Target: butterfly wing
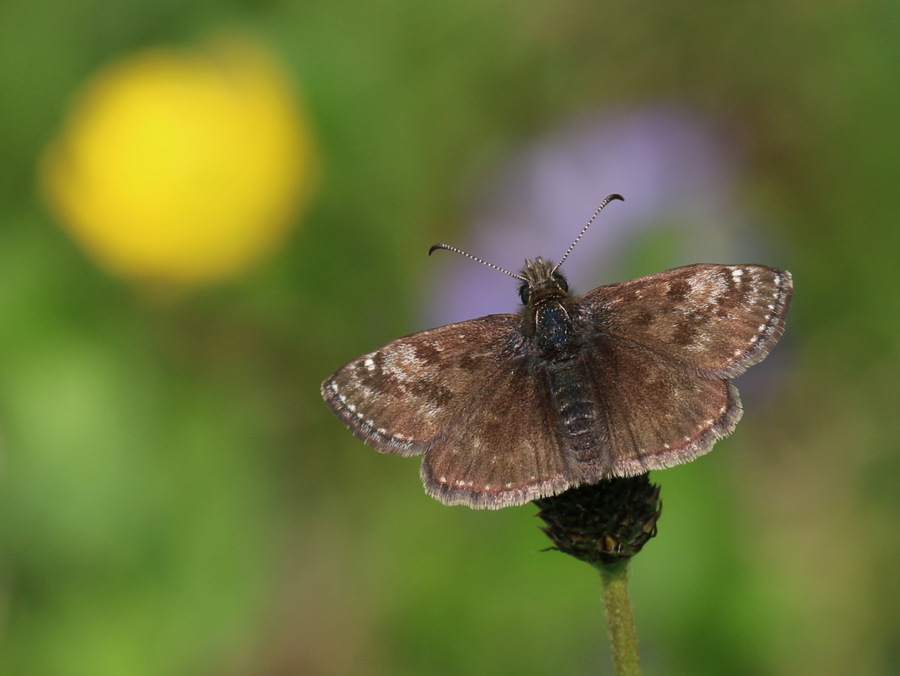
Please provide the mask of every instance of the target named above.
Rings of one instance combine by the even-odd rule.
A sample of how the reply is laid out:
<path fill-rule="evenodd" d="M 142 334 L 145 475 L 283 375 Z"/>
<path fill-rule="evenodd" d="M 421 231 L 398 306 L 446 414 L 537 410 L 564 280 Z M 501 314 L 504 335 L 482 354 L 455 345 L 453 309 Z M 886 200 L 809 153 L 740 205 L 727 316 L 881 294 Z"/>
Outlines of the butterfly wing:
<path fill-rule="evenodd" d="M 729 381 L 690 367 L 631 341 L 613 336 L 598 335 L 591 340 L 584 365 L 601 413 L 597 417 L 605 427 L 605 434 L 598 435 L 605 443 L 581 455 L 581 467 L 586 480 L 591 483 L 610 476 L 630 476 L 687 462 L 709 451 L 717 440 L 733 431 L 741 415 L 741 405 L 737 390 Z"/>
<path fill-rule="evenodd" d="M 792 293 L 792 280 L 789 272 L 761 265 L 720 265 L 696 264 L 597 288 L 582 298 L 584 319 L 591 329 L 628 339 L 683 364 L 726 378 L 735 377 L 767 355 L 782 333 Z"/>
<path fill-rule="evenodd" d="M 588 344 L 586 367 L 607 426 L 610 449 L 595 449 L 593 459 L 585 458 L 582 469 L 590 482 L 606 475 L 631 475 L 684 463 L 711 450 L 716 440 L 732 432 L 742 413 L 738 391 L 729 381 L 766 356 L 782 334 L 792 292 L 791 273 L 760 265 L 715 265 L 697 264 L 597 288 L 585 295 L 581 302 Z"/>
<path fill-rule="evenodd" d="M 393 341 L 379 349 L 348 363 L 322 384 L 322 396 L 340 420 L 359 438 L 379 451 L 411 456 L 425 452 L 429 443 L 499 375 L 504 366 L 504 358 L 514 350 L 518 334 L 519 317 L 513 315 L 492 315 L 420 332 Z"/>
<path fill-rule="evenodd" d="M 465 504 L 471 507 L 494 509 L 522 504 L 537 498 L 554 495 L 582 481 L 582 474 L 575 457 L 566 449 L 560 431 L 558 410 L 550 399 L 549 390 L 540 360 L 526 349 L 507 361 L 490 382 L 465 408 L 459 411 L 443 433 L 428 448 L 420 471 L 428 493 L 446 504 Z"/>
<path fill-rule="evenodd" d="M 379 451 L 409 456 L 425 453 L 421 473 L 427 493 L 447 504 L 464 504 L 478 508 L 496 508 L 521 504 L 538 497 L 554 494 L 579 481 L 580 472 L 574 460 L 565 452 L 558 431 L 558 424 L 545 381 L 540 378 L 540 365 L 521 338 L 518 315 L 493 315 L 417 333 L 392 342 L 345 365 L 321 385 L 323 397 L 335 413 L 356 436 Z"/>

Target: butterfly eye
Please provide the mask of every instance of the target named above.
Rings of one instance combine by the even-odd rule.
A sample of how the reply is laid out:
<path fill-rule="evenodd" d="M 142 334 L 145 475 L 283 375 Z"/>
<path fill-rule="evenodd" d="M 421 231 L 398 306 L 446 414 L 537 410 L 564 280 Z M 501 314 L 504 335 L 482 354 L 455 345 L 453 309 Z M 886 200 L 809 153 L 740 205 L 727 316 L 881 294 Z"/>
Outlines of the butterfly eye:
<path fill-rule="evenodd" d="M 569 287 L 567 280 L 561 272 L 553 270 L 548 281 L 548 285 L 556 288 L 564 293 L 568 293 Z"/>
<path fill-rule="evenodd" d="M 519 288 L 519 295 L 521 300 L 523 304 L 528 305 L 530 299 L 531 293 L 530 287 L 528 283 L 522 283 Z"/>

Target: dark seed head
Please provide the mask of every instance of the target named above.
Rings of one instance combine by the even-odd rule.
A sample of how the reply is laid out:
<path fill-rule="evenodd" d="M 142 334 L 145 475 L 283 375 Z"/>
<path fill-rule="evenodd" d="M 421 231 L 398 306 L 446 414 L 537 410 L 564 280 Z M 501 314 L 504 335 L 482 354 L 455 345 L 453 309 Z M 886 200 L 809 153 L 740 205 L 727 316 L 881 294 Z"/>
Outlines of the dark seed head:
<path fill-rule="evenodd" d="M 628 559 L 638 553 L 647 541 L 656 535 L 661 508 L 659 497 L 659 486 L 650 483 L 648 473 L 638 476 L 605 480 L 595 484 L 579 486 L 552 497 L 533 501 L 541 509 L 537 515 L 548 524 L 542 529 L 554 543 L 553 548 L 593 565 L 609 565 Z"/>

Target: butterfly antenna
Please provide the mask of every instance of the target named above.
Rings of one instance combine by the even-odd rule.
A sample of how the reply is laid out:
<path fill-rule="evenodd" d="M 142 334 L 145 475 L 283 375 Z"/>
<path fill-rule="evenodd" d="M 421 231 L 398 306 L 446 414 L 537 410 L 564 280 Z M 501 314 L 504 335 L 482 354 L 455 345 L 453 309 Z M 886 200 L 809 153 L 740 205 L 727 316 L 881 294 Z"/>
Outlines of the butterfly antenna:
<path fill-rule="evenodd" d="M 557 270 L 563 263 L 579 241 L 606 205 L 613 200 L 617 200 L 624 201 L 624 197 L 619 194 L 610 194 L 600 204 L 591 217 L 560 260 L 555 266 L 551 272 L 551 274 Z"/>
<path fill-rule="evenodd" d="M 436 250 L 441 249 L 451 251 L 464 256 L 487 266 L 510 276 L 521 281 L 527 281 L 524 277 L 512 273 L 505 269 L 450 245 L 444 243 L 440 243 L 432 246 L 429 250 L 428 254 L 430 255 Z"/>

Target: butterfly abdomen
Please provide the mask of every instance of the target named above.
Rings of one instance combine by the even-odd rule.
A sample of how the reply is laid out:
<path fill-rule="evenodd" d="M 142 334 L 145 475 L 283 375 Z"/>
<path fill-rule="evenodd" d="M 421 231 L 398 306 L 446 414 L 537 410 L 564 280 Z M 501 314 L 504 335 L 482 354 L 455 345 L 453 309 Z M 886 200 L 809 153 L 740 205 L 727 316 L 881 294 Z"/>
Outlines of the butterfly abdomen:
<path fill-rule="evenodd" d="M 593 379 L 588 376 L 583 358 L 583 329 L 574 323 L 570 312 L 571 296 L 557 291 L 553 297 L 544 299 L 530 308 L 533 330 L 529 340 L 541 355 L 540 362 L 545 373 L 550 400 L 550 409 L 556 411 L 559 430 L 564 446 L 578 463 L 589 461 L 596 465 L 598 456 L 607 455 L 604 451 L 608 448 L 606 419 L 598 403 L 597 393 L 592 390 Z"/>
<path fill-rule="evenodd" d="M 591 380 L 585 372 L 584 362 L 577 357 L 563 361 L 551 362 L 546 368 L 548 387 L 553 409 L 557 412 L 565 447 L 572 453 L 579 462 L 594 460 L 608 447 L 607 425 L 604 413 L 598 404 L 597 395 L 591 388 Z"/>

